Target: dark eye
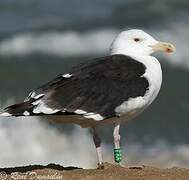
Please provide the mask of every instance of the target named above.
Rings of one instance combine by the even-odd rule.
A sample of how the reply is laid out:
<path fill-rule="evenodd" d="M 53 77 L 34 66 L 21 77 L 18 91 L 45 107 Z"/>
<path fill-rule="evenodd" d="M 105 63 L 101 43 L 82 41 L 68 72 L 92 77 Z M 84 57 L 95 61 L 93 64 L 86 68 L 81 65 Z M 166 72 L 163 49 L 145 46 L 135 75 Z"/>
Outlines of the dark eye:
<path fill-rule="evenodd" d="M 141 40 L 138 38 L 134 38 L 135 43 L 136 42 L 139 42 Z"/>

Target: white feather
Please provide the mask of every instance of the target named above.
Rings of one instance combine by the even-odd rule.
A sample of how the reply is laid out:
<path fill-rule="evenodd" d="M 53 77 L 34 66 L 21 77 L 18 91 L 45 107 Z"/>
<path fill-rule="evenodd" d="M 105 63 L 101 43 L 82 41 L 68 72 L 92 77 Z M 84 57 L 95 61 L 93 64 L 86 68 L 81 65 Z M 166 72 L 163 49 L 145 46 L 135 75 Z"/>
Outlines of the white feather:
<path fill-rule="evenodd" d="M 119 34 L 112 44 L 111 49 L 111 55 L 120 54 L 124 55 L 129 56 L 137 61 L 142 63 L 144 64 L 146 68 L 146 72 L 145 73 L 142 77 L 144 77 L 148 80 L 149 84 L 149 88 L 145 94 L 144 96 L 139 96 L 135 98 L 130 98 L 126 100 L 119 105 L 115 108 L 115 111 L 118 116 L 123 116 L 127 118 L 125 119 L 131 119 L 136 115 L 143 111 L 145 108 L 149 106 L 156 97 L 160 89 L 162 81 L 162 74 L 161 67 L 159 61 L 154 57 L 150 55 L 155 51 L 151 48 L 151 45 L 155 45 L 159 42 L 153 38 L 153 37 L 141 30 L 134 29 L 132 30 L 124 31 Z M 139 41 L 138 42 L 134 41 L 136 37 Z"/>
<path fill-rule="evenodd" d="M 13 116 L 9 113 L 5 112 L 1 113 L 0 112 L 0 116 Z"/>
<path fill-rule="evenodd" d="M 84 116 L 84 117 L 89 119 L 93 119 L 97 121 L 103 120 L 105 118 L 99 114 L 89 113 L 85 115 Z"/>
<path fill-rule="evenodd" d="M 149 84 L 149 88 L 143 97 L 141 96 L 134 98 L 130 98 L 115 108 L 115 111 L 118 116 L 122 116 L 122 115 L 126 116 L 128 112 L 129 117 L 132 114 L 133 117 L 135 112 L 137 115 L 138 113 L 143 111 L 144 109 L 150 105 L 157 96 L 159 92 L 161 86 L 162 80 L 162 74 L 161 67 L 159 62 L 155 57 L 151 56 L 147 56 L 141 57 L 133 56 L 131 57 L 135 59 L 138 61 L 143 63 L 146 67 L 146 71 L 144 75 L 141 77 L 145 77 L 148 80 Z"/>
<path fill-rule="evenodd" d="M 37 95 L 32 98 L 37 99 L 45 95 L 46 94 L 39 94 Z"/>
<path fill-rule="evenodd" d="M 49 107 L 42 101 L 41 100 L 35 108 L 34 107 L 33 113 L 37 114 L 41 113 L 48 114 L 53 114 L 59 111 L 58 109 L 53 109 Z"/>
<path fill-rule="evenodd" d="M 24 111 L 23 115 L 25 116 L 29 116 L 31 114 L 27 111 Z"/>
<path fill-rule="evenodd" d="M 74 111 L 74 113 L 79 114 L 86 114 L 87 112 L 80 109 L 78 109 Z"/>
<path fill-rule="evenodd" d="M 30 97 L 36 99 L 37 99 L 45 95 L 46 94 L 36 94 L 36 92 L 34 91 L 30 93 L 29 96 Z"/>
<path fill-rule="evenodd" d="M 62 77 L 67 78 L 73 77 L 72 76 L 72 74 L 66 73 L 67 74 L 63 74 Z"/>

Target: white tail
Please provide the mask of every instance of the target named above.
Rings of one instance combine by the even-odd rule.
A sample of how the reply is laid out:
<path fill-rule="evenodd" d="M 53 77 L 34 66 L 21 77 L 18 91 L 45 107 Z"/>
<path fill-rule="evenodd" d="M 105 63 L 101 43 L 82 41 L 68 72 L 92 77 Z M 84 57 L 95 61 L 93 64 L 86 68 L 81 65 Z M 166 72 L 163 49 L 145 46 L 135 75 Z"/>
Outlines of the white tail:
<path fill-rule="evenodd" d="M 0 116 L 8 117 L 9 116 L 13 116 L 9 113 L 5 112 L 0 112 Z"/>

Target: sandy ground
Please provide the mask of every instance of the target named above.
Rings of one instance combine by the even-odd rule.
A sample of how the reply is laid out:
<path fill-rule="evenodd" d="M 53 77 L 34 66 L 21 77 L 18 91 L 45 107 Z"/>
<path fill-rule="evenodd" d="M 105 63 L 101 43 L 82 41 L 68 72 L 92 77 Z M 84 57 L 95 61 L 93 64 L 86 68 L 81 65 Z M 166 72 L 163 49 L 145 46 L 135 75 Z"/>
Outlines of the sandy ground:
<path fill-rule="evenodd" d="M 0 180 L 6 180 L 15 179 L 19 180 L 26 179 L 26 180 L 35 179 L 46 180 L 44 179 L 53 180 L 108 180 L 150 180 L 189 180 L 189 169 L 179 168 L 177 167 L 169 169 L 160 169 L 152 167 L 145 167 L 141 170 L 137 169 L 128 169 L 117 165 L 113 165 L 105 162 L 105 167 L 103 170 L 93 169 L 82 169 L 74 167 L 63 167 L 59 165 L 51 164 L 46 166 L 34 165 L 22 167 L 6 168 L 0 168 Z"/>

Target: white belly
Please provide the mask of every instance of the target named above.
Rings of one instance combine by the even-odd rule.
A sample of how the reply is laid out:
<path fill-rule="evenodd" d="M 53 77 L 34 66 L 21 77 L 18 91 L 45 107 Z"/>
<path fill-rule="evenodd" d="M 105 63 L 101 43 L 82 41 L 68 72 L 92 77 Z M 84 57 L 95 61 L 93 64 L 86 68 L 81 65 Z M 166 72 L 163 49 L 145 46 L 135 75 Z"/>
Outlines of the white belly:
<path fill-rule="evenodd" d="M 146 71 L 144 75 L 142 76 L 144 77 L 148 80 L 149 84 L 149 89 L 145 94 L 144 96 L 140 96 L 135 98 L 131 98 L 126 101 L 125 101 L 119 106 L 115 108 L 116 113 L 121 117 L 120 120 L 124 120 L 125 121 L 129 120 L 133 118 L 139 114 L 152 103 L 157 96 L 159 92 L 161 86 L 162 80 L 162 75 L 161 66 L 158 60 L 155 58 L 151 56 L 147 56 L 149 57 L 134 57 L 134 58 L 143 63 L 146 67 Z"/>

